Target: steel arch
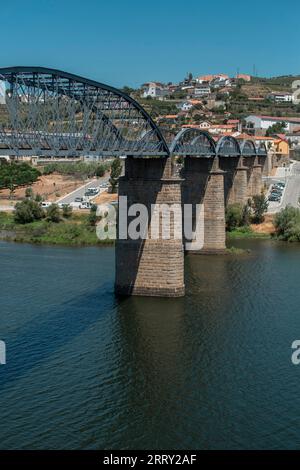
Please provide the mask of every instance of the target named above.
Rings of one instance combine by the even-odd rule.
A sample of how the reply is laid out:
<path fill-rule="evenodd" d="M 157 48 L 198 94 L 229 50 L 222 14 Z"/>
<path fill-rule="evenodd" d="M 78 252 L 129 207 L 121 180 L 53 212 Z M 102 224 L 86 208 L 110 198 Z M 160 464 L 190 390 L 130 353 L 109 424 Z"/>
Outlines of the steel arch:
<path fill-rule="evenodd" d="M 170 153 L 174 155 L 192 155 L 202 157 L 211 157 L 216 155 L 216 150 L 215 143 L 211 135 L 207 132 L 196 128 L 189 127 L 180 130 L 173 140 L 170 147 Z"/>
<path fill-rule="evenodd" d="M 257 149 L 253 141 L 248 139 L 246 139 L 241 141 L 240 146 L 242 156 L 256 156 L 257 154 Z"/>
<path fill-rule="evenodd" d="M 0 69 L 0 80 L 5 83 L 5 101 L 8 113 L 9 121 L 0 131 L 0 141 L 1 147 L 7 147 L 11 150 L 28 152 L 33 151 L 38 155 L 48 154 L 52 151 L 74 156 L 90 153 L 101 156 L 135 155 L 140 156 L 169 156 L 169 149 L 161 132 L 152 119 L 139 103 L 129 96 L 113 87 L 69 73 L 54 69 L 39 67 L 10 67 Z"/>
<path fill-rule="evenodd" d="M 241 156 L 241 150 L 238 140 L 231 136 L 222 136 L 218 141 L 216 147 L 216 152 L 218 156 L 223 157 L 228 157 Z"/>
<path fill-rule="evenodd" d="M 261 142 L 256 145 L 256 151 L 258 156 L 267 156 L 267 150 L 266 146 L 264 142 Z"/>

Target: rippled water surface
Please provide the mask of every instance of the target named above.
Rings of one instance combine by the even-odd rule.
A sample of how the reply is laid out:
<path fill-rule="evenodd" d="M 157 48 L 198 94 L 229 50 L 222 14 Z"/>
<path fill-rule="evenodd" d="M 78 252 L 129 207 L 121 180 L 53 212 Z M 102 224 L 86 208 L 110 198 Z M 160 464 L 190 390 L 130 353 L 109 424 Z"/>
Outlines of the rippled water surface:
<path fill-rule="evenodd" d="M 197 449 L 300 448 L 300 368 L 291 364 L 291 342 L 300 337 L 300 247 L 260 240 L 235 243 L 252 249 L 249 255 L 216 257 L 190 256 L 186 258 L 187 296 L 183 299 L 130 298 L 122 301 L 115 299 L 113 292 L 114 268 L 114 250 L 110 248 L 88 248 L 76 249 L 22 245 L 0 242 L 0 338 L 7 344 L 7 366 L 0 366 L 0 449 L 79 449 L 192 448 Z"/>

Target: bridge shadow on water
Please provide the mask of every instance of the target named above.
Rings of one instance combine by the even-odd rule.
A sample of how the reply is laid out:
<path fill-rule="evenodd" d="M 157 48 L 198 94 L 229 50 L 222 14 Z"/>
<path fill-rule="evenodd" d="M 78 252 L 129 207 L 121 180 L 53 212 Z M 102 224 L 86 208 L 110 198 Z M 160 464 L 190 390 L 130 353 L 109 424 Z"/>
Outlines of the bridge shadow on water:
<path fill-rule="evenodd" d="M 112 312 L 117 305 L 117 301 L 114 295 L 112 282 L 107 282 L 97 289 L 85 294 L 80 295 L 47 310 L 43 310 L 42 314 L 28 323 L 22 329 L 4 337 L 7 345 L 7 364 L 0 368 L 0 390 L 9 383 L 20 379 L 23 375 L 27 375 L 31 369 L 41 363 L 52 355 L 63 346 L 70 342 L 76 337 L 80 335 L 94 324 L 98 322 L 100 318 Z M 52 313 L 55 307 L 55 314 Z"/>

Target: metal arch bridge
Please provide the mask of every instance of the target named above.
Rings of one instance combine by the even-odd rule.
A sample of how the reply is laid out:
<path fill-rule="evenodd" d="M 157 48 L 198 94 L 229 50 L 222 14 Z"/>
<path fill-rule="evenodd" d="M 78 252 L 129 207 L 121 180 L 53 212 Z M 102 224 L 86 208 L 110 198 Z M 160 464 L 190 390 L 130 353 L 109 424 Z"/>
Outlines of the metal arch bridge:
<path fill-rule="evenodd" d="M 38 67 L 12 67 L 8 68 L 0 68 L 0 91 L 2 122 L 0 126 L 0 155 L 21 156 L 25 155 L 50 156 L 80 157 L 86 155 L 106 157 L 126 155 L 139 156 L 149 156 L 192 155 L 200 157 L 227 156 L 246 156 L 267 155 L 265 146 L 257 147 L 250 140 L 240 143 L 232 137 L 223 137 L 216 143 L 208 133 L 194 128 L 186 128 L 179 132 L 171 144 L 167 144 L 159 128 L 139 103 L 121 91 L 107 85 L 54 69 Z"/>

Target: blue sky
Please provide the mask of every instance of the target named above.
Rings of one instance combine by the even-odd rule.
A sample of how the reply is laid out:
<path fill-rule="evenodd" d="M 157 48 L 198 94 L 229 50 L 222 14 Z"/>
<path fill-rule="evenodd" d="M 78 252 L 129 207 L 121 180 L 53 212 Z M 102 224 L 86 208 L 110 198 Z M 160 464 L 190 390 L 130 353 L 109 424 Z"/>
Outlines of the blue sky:
<path fill-rule="evenodd" d="M 288 74 L 300 74 L 300 47 L 299 34 L 300 0 L 288 0 L 281 2 L 266 0 L 237 1 L 167 0 L 138 1 L 100 0 L 16 0 L 1 5 L 1 27 L 2 45 L 0 57 L 0 66 L 25 65 L 35 65 L 53 67 L 107 83 L 119 87 L 126 85 L 137 86 L 146 81 L 178 81 L 190 71 L 195 75 L 221 72 L 235 75 L 237 70 L 252 74 L 254 63 L 259 76 L 270 76 Z"/>

